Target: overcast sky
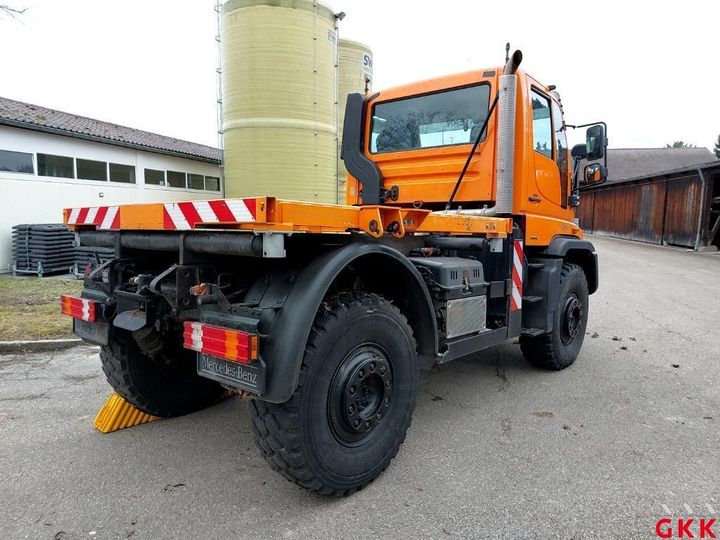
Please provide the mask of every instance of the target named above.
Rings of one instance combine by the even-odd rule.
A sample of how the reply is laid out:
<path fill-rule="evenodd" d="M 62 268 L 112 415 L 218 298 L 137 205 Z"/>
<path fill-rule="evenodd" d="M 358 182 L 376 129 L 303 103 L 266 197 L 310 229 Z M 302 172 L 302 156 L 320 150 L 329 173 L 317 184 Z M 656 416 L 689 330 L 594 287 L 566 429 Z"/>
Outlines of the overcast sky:
<path fill-rule="evenodd" d="M 506 40 L 525 53 L 524 68 L 545 84 L 555 84 L 562 95 L 568 123 L 604 120 L 609 124 L 610 147 L 658 147 L 678 139 L 711 149 L 720 131 L 720 26 L 720 3 L 716 0 L 552 2 L 446 0 L 431 2 L 416 0 L 333 0 L 329 5 L 348 14 L 341 24 L 341 36 L 369 43 L 374 52 L 375 89 L 455 72 L 502 64 Z M 216 23 L 212 0 L 1 0 L 28 11 L 17 20 L 0 15 L 0 95 L 210 145 L 216 145 Z"/>

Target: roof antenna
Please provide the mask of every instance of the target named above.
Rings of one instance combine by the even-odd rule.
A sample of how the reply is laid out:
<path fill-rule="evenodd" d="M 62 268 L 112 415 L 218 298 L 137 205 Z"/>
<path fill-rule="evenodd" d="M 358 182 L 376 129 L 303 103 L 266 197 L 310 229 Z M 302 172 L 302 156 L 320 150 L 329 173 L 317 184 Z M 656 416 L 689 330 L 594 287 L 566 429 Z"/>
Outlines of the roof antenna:
<path fill-rule="evenodd" d="M 505 62 L 507 64 L 509 57 L 510 44 L 511 43 L 507 42 L 505 48 L 506 53 Z"/>

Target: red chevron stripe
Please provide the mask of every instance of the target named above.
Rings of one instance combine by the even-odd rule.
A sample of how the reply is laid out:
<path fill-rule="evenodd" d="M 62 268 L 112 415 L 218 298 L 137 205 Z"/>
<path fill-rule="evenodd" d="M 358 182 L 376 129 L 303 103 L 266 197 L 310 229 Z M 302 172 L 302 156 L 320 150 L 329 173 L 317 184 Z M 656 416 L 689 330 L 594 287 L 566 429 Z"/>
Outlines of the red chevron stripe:
<path fill-rule="evenodd" d="M 84 224 L 88 214 L 89 210 L 90 209 L 86 207 L 80 209 L 76 223 L 79 224 Z"/>
<path fill-rule="evenodd" d="M 213 201 L 209 201 L 210 206 L 215 213 L 217 217 L 219 222 L 234 222 L 235 220 L 234 216 L 233 216 L 224 200 L 215 200 Z"/>
<path fill-rule="evenodd" d="M 256 199 L 250 198 L 246 199 L 243 199 L 243 201 L 247 207 L 254 220 L 256 219 Z"/>
<path fill-rule="evenodd" d="M 166 208 L 163 205 L 163 228 L 166 230 L 175 230 L 175 226 Z"/>
<path fill-rule="evenodd" d="M 99 207 L 98 211 L 95 218 L 94 223 L 96 225 L 100 225 L 104 219 L 107 213 L 108 209 L 108 207 Z"/>
<path fill-rule="evenodd" d="M 120 218 L 121 208 L 119 208 L 116 214 L 110 227 L 110 229 L 119 229 L 120 227 Z"/>
<path fill-rule="evenodd" d="M 192 202 L 182 202 L 178 203 L 178 207 L 188 222 L 191 228 L 194 228 L 195 224 L 202 223 L 202 219 L 195 208 Z"/>

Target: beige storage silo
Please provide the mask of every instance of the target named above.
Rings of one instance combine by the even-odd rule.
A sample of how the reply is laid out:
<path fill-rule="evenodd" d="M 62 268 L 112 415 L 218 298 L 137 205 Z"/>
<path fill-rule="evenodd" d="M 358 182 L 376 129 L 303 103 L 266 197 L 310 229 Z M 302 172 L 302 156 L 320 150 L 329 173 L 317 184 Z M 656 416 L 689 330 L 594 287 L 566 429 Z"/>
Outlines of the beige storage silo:
<path fill-rule="evenodd" d="M 344 163 L 340 158 L 340 147 L 342 140 L 342 132 L 347 94 L 352 93 L 367 93 L 371 91 L 373 68 L 373 58 L 371 49 L 366 45 L 355 41 L 340 39 L 338 59 L 339 67 L 339 95 L 338 152 L 338 202 L 345 204 L 346 198 L 345 191 L 346 187 L 347 173 Z"/>
<path fill-rule="evenodd" d="M 228 0 L 222 6 L 221 40 L 223 83 L 223 137 L 225 192 L 227 197 L 266 195 L 315 202 L 335 202 L 337 181 L 336 136 L 337 43 L 335 16 L 329 7 L 312 0 Z"/>

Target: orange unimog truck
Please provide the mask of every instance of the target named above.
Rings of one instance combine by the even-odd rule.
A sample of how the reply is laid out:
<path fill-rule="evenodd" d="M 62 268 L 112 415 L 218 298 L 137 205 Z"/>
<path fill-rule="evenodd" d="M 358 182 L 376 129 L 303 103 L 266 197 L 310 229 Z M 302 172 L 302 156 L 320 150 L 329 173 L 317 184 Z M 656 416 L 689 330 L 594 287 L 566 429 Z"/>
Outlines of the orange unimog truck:
<path fill-rule="evenodd" d="M 64 218 L 83 246 L 114 246 L 115 258 L 87 272 L 82 297 L 62 297 L 62 311 L 72 316 L 76 335 L 101 346 L 100 361 L 111 387 L 134 407 L 152 415 L 172 417 L 213 405 L 228 390 L 250 398 L 256 442 L 270 466 L 301 486 L 325 495 L 347 495 L 367 485 L 387 467 L 405 438 L 415 404 L 418 366 L 455 360 L 518 337 L 526 360 L 541 368 L 560 370 L 575 362 L 583 342 L 589 310 L 588 298 L 598 287 L 597 256 L 574 219 L 580 184 L 604 182 L 607 167 L 592 162 L 578 175 L 580 160 L 601 161 L 606 149 L 605 125 L 596 123 L 587 130 L 586 143 L 569 150 L 559 94 L 518 69 L 522 56 L 518 50 L 504 66 L 433 79 L 364 96 L 352 93 L 347 99 L 342 155 L 349 173 L 346 205 L 324 205 L 264 197 L 67 209 Z"/>

